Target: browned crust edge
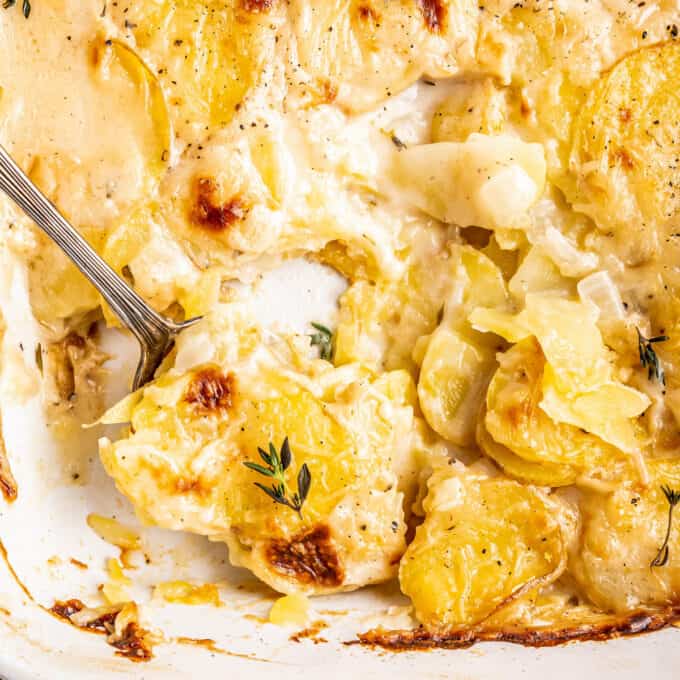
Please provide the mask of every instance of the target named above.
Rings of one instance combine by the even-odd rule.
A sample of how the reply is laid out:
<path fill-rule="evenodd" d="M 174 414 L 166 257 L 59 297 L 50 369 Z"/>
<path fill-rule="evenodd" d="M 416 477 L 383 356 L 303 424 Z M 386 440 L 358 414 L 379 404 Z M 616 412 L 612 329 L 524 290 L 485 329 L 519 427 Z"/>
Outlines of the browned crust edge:
<path fill-rule="evenodd" d="M 0 490 L 2 494 L 7 502 L 12 502 L 17 499 L 18 491 L 18 487 L 15 479 L 12 473 L 4 441 L 2 426 L 2 421 L 0 418 Z"/>
<path fill-rule="evenodd" d="M 440 633 L 429 631 L 422 627 L 412 630 L 393 630 L 373 629 L 358 635 L 356 640 L 346 641 L 345 645 L 363 645 L 398 651 L 436 649 L 460 649 L 470 647 L 479 642 L 503 642 L 523 645 L 529 647 L 550 647 L 577 641 L 604 641 L 616 638 L 654 632 L 680 620 L 680 605 L 661 610 L 653 611 L 639 611 L 618 619 L 613 619 L 602 623 L 560 628 L 552 628 L 489 630 L 468 630 Z"/>

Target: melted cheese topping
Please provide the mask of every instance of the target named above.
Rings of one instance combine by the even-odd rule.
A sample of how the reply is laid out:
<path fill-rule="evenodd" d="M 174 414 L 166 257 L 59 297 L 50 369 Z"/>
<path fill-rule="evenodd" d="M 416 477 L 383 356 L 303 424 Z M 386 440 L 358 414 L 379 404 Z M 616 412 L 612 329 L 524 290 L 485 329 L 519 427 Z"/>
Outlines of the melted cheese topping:
<path fill-rule="evenodd" d="M 206 315 L 206 321 L 182 338 L 157 381 L 112 410 L 108 420 L 133 422 L 128 436 L 101 445 L 106 468 L 146 521 L 227 541 L 233 559 L 285 594 L 310 594 L 355 588 L 397 575 L 428 630 L 455 632 L 469 626 L 530 626 L 594 620 L 608 612 L 678 605 L 680 553 L 673 528 L 663 546 L 668 512 L 680 469 L 680 281 L 677 274 L 680 197 L 678 191 L 680 46 L 677 8 L 671 3 L 604 0 L 495 0 L 480 6 L 467 0 L 328 0 L 137 1 L 35 0 L 28 19 L 15 6 L 0 11 L 0 141 L 103 256 L 157 309 L 180 316 Z M 317 359 L 307 337 L 267 333 L 239 305 L 226 281 L 250 282 L 282 260 L 303 254 L 345 275 L 350 286 L 340 299 L 331 362 Z M 0 243 L 25 258 L 36 316 L 54 329 L 80 329 L 102 303 L 71 264 L 3 198 Z M 289 436 L 295 458 L 286 485 L 307 462 L 312 483 L 300 514 L 255 486 L 257 449 L 280 443 Z M 61 351 L 71 392 L 83 395 L 83 383 L 84 339 Z M 467 464 L 445 465 L 452 452 Z M 573 594 L 588 604 L 569 609 Z"/>

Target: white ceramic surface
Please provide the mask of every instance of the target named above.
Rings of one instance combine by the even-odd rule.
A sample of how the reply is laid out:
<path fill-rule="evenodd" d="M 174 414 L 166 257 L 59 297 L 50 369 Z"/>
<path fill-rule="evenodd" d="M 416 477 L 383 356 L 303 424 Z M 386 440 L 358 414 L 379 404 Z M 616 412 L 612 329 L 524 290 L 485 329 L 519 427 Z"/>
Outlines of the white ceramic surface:
<path fill-rule="evenodd" d="M 331 678 L 353 676 L 360 678 L 449 678 L 472 680 L 515 678 L 563 680 L 674 678 L 680 676 L 680 630 L 673 629 L 633 639 L 577 644 L 551 649 L 530 649 L 504 644 L 487 644 L 460 651 L 390 653 L 342 645 L 359 631 L 368 629 L 393 605 L 391 617 L 398 626 L 403 599 L 394 588 L 371 588 L 358 593 L 314 599 L 315 617 L 330 624 L 320 633 L 328 643 L 289 642 L 292 630 L 257 621 L 257 617 L 265 617 L 274 595 L 257 585 L 247 572 L 229 567 L 225 547 L 200 538 L 154 529 L 142 529 L 145 550 L 152 562 L 136 570 L 134 595 L 150 628 L 161 631 L 168 642 L 154 647 L 155 659 L 142 665 L 117 657 L 101 636 L 80 631 L 48 614 L 40 605 L 51 606 L 55 599 L 78 598 L 91 605 L 98 604 L 96 585 L 105 580 L 104 561 L 119 551 L 99 539 L 86 525 L 86 517 L 91 511 L 136 524 L 129 504 L 116 490 L 99 463 L 96 446 L 99 428 L 78 432 L 79 443 L 57 443 L 44 423 L 39 395 L 17 404 L 14 387 L 22 374 L 5 367 L 2 383 L 2 413 L 10 459 L 19 487 L 19 498 L 12 506 L 0 501 L 0 535 L 12 566 L 29 592 L 23 592 L 4 561 L 0 560 L 0 674 L 11 680 L 144 678 L 150 680 L 182 678 Z M 272 323 L 307 332 L 310 319 L 333 323 L 334 299 L 342 289 L 342 280 L 317 265 L 291 263 L 263 279 L 253 303 L 259 315 Z M 29 314 L 23 272 L 8 261 L 0 262 L 0 301 L 9 325 L 4 347 L 24 356 L 31 376 L 37 328 Z M 224 607 L 189 607 L 149 602 L 152 584 L 175 577 L 220 583 Z M 121 395 L 134 364 L 134 346 L 120 334 L 111 331 L 105 340 L 122 357 L 112 362 L 107 397 L 110 402 Z M 171 641 L 178 637 L 211 638 L 221 652 Z M 85 572 L 69 562 L 72 557 L 90 566 Z M 71 477 L 75 470 L 82 475 L 76 484 Z"/>

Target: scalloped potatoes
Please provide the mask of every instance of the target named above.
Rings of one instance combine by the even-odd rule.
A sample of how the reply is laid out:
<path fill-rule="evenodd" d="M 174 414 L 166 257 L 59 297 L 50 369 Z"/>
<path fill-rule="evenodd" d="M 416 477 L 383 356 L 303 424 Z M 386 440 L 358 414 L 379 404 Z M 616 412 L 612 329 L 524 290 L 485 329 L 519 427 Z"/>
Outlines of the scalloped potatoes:
<path fill-rule="evenodd" d="M 131 435 L 116 443 L 102 443 L 102 462 L 146 521 L 170 528 L 193 531 L 229 543 L 232 562 L 245 566 L 279 591 L 314 593 L 354 588 L 394 576 L 399 557 L 405 548 L 405 520 L 410 511 L 403 499 L 414 496 L 412 461 L 417 435 L 413 422 L 415 389 L 407 372 L 395 371 L 376 376 L 358 363 L 334 369 L 328 362 L 305 358 L 304 344 L 283 338 L 267 338 L 246 316 L 228 308 L 181 337 L 178 349 L 181 356 L 196 343 L 211 349 L 204 363 L 183 372 L 175 370 L 132 396 L 124 409 L 105 417 L 105 421 L 130 421 Z M 243 463 L 259 461 L 258 447 L 279 446 L 287 437 L 293 454 L 289 481 L 305 463 L 311 474 L 311 486 L 301 514 L 275 502 L 254 483 L 265 481 Z"/>
<path fill-rule="evenodd" d="M 620 6 L 599 0 L 470 3 L 466 0 L 330 0 L 142 1 L 100 9 L 73 0 L 57 10 L 47 2 L 26 21 L 10 8 L 0 11 L 0 139 L 120 275 L 157 309 L 178 318 L 205 314 L 203 322 L 182 336 L 154 382 L 111 409 L 104 421 L 130 424 L 117 441 L 101 441 L 102 463 L 145 522 L 226 542 L 231 559 L 280 592 L 297 597 L 359 588 L 398 577 L 422 627 L 416 633 L 433 645 L 482 636 L 533 640 L 616 629 L 638 613 L 665 623 L 680 604 L 678 520 L 673 511 L 680 491 L 680 299 L 678 219 L 678 9 L 654 2 Z M 330 266 L 347 278 L 323 361 L 307 335 L 273 331 L 241 309 L 232 281 L 248 285 L 283 260 L 301 255 Z M 94 319 L 117 323 L 77 272 L 2 199 L 2 245 L 26 258 L 34 310 L 45 326 L 46 343 L 96 343 L 84 330 Z M 96 390 L 78 352 L 62 352 L 57 371 L 69 388 L 67 409 Z M 126 597 L 128 578 L 115 562 L 105 594 L 111 601 Z M 43 109 L 31 98 L 30 73 L 39 73 Z M 42 44 L 41 53 L 19 53 L 31 41 Z"/>

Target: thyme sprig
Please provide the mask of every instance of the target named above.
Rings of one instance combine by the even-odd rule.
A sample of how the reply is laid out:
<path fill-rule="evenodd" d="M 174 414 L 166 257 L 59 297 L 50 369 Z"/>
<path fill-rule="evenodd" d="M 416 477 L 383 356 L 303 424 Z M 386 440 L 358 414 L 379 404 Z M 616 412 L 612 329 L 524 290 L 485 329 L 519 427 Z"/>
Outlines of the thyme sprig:
<path fill-rule="evenodd" d="M 310 336 L 311 346 L 319 346 L 319 354 L 320 358 L 331 362 L 333 351 L 333 332 L 325 326 L 316 322 L 312 322 L 311 325 L 317 332 L 311 335 Z"/>
<path fill-rule="evenodd" d="M 29 18 L 31 11 L 31 7 L 30 0 L 22 0 L 22 10 L 23 16 L 27 19 Z M 3 9 L 8 9 L 12 7 L 16 4 L 16 0 L 4 0 L 2 4 Z"/>
<path fill-rule="evenodd" d="M 673 490 L 668 486 L 661 486 L 661 489 L 669 505 L 667 529 L 664 540 L 657 554 L 650 564 L 651 567 L 660 567 L 666 565 L 669 559 L 669 542 L 671 531 L 674 507 L 680 503 L 680 491 Z"/>
<path fill-rule="evenodd" d="M 287 506 L 296 512 L 302 519 L 302 507 L 308 495 L 311 483 L 311 474 L 306 463 L 301 466 L 297 475 L 297 491 L 292 493 L 285 479 L 285 472 L 291 464 L 292 454 L 287 436 L 283 442 L 279 453 L 273 443 L 269 442 L 269 453 L 258 446 L 258 452 L 267 467 L 247 460 L 243 464 L 250 469 L 262 475 L 273 479 L 274 483 L 269 487 L 259 482 L 253 483 L 277 503 Z"/>
<path fill-rule="evenodd" d="M 636 328 L 638 336 L 638 347 L 641 366 L 648 369 L 648 379 L 651 380 L 654 378 L 663 385 L 665 385 L 665 373 L 652 344 L 668 341 L 669 337 L 665 335 L 659 335 L 651 338 L 647 338 L 641 334 L 640 330 Z"/>

